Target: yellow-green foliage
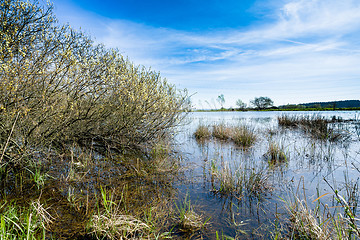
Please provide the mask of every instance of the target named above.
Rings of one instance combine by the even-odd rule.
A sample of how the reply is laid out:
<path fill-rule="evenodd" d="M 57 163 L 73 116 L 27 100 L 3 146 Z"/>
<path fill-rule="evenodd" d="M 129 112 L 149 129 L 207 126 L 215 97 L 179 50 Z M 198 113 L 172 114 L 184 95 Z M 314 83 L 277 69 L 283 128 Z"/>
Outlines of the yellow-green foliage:
<path fill-rule="evenodd" d="M 41 7 L 40 4 L 15 0 L 0 0 L 0 148 L 0 153 L 4 153 L 0 160 L 21 160 L 28 151 L 51 146 L 64 147 L 69 143 L 76 142 L 83 146 L 97 145 L 104 149 L 108 148 L 119 149 L 152 143 L 165 135 L 177 124 L 187 106 L 188 99 L 185 92 L 180 92 L 172 85 L 167 83 L 157 72 L 135 65 L 121 55 L 117 49 L 107 49 L 101 45 L 95 45 L 89 37 L 80 32 L 74 31 L 67 25 L 59 26 L 52 12 L 52 6 Z"/>

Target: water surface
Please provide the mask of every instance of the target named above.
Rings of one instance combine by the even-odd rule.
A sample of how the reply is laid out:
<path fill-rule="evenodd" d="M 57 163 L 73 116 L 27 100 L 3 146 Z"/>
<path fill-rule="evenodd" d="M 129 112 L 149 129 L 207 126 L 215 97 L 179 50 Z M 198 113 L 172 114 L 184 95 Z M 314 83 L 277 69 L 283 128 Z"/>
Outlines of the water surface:
<path fill-rule="evenodd" d="M 178 184 L 180 199 L 188 194 L 195 209 L 206 218 L 211 218 L 204 237 L 214 240 L 216 232 L 240 239 L 259 239 L 270 238 L 270 232 L 274 230 L 276 221 L 287 216 L 284 201 L 297 193 L 306 199 L 309 204 L 321 194 L 332 193 L 331 187 L 340 190 L 345 189 L 345 184 L 358 182 L 359 173 L 354 166 L 360 166 L 359 121 L 359 111 L 352 111 L 304 112 L 198 112 L 190 113 L 187 118 L 189 124 L 182 127 L 176 138 L 189 169 L 186 173 L 186 181 Z M 220 167 L 226 165 L 231 167 L 234 172 L 239 166 L 260 171 L 266 171 L 269 175 L 268 181 L 272 188 L 259 198 L 247 197 L 240 199 L 233 196 L 216 194 L 212 191 L 211 164 L 216 164 Z M 319 115 L 329 119 L 353 120 L 333 124 L 333 127 L 347 134 L 348 138 L 342 141 L 334 142 L 316 140 L 296 129 L 286 129 L 278 126 L 277 117 L 285 114 L 292 115 Z M 258 140 L 255 146 L 247 150 L 239 148 L 230 142 L 225 142 L 212 139 L 204 142 L 197 142 L 193 136 L 195 130 L 200 124 L 209 126 L 222 123 L 228 125 L 250 125 L 256 129 Z M 275 142 L 286 152 L 287 158 L 286 162 L 274 165 L 270 164 L 265 156 L 269 146 L 269 142 Z M 321 199 L 330 205 L 334 202 L 333 193 Z"/>

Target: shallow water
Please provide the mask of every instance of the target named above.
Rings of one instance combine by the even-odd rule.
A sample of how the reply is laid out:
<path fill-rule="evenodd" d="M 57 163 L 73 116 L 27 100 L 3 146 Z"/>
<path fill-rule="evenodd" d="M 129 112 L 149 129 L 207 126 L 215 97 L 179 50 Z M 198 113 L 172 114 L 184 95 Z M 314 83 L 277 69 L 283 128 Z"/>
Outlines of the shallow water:
<path fill-rule="evenodd" d="M 239 239 L 260 239 L 269 238 L 277 220 L 287 216 L 284 201 L 297 193 L 305 199 L 310 206 L 315 204 L 311 202 L 324 193 L 333 193 L 331 187 L 337 189 L 345 195 L 345 184 L 358 183 L 360 174 L 354 167 L 360 167 L 360 144 L 358 132 L 359 120 L 359 111 L 332 111 L 330 112 L 195 112 L 188 115 L 188 125 L 182 127 L 176 137 L 183 155 L 190 167 L 186 174 L 186 181 L 179 183 L 178 187 L 180 199 L 187 195 L 198 212 L 206 219 L 210 218 L 210 223 L 207 227 L 203 237 L 207 239 L 215 239 L 216 233 Z M 250 169 L 266 170 L 269 174 L 268 183 L 273 187 L 258 198 L 246 196 L 239 200 L 233 196 L 216 194 L 212 191 L 211 164 L 222 166 L 229 165 L 233 172 L 240 166 Z M 313 139 L 299 130 L 285 129 L 278 126 L 277 117 L 285 114 L 292 115 L 319 115 L 329 119 L 334 118 L 352 121 L 333 124 L 335 128 L 345 133 L 350 137 L 346 140 L 337 142 L 325 142 Z M 259 138 L 255 146 L 248 150 L 239 149 L 231 143 L 211 139 L 202 143 L 197 142 L 193 136 L 194 132 L 199 125 L 213 125 L 219 123 L 230 125 L 246 124 L 255 127 Z M 269 146 L 269 140 L 280 145 L 287 155 L 287 162 L 271 165 L 264 156 Z M 330 194 L 320 199 L 331 206 L 334 201 L 334 194 Z M 269 135 L 269 128 L 273 134 Z"/>

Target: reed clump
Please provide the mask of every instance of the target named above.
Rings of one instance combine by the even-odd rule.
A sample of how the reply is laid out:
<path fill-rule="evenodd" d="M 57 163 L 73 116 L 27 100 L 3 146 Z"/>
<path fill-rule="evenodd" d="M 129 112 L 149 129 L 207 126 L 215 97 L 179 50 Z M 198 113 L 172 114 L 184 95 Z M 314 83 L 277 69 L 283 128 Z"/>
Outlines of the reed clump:
<path fill-rule="evenodd" d="M 348 135 L 346 132 L 340 130 L 335 128 L 332 124 L 338 121 L 333 119 L 329 120 L 324 117 L 319 115 L 305 116 L 298 116 L 294 115 L 294 116 L 283 115 L 278 117 L 278 125 L 284 127 L 299 128 L 312 137 L 319 140 L 335 142 L 347 139 Z"/>
<path fill-rule="evenodd" d="M 209 126 L 201 125 L 199 125 L 194 134 L 195 138 L 198 140 L 205 140 L 209 139 L 212 135 L 211 131 Z"/>
<path fill-rule="evenodd" d="M 233 128 L 233 132 L 231 138 L 234 143 L 239 146 L 244 148 L 248 148 L 254 145 L 257 140 L 257 136 L 254 128 L 253 128 L 249 126 L 243 125 L 241 126 L 235 127 Z"/>
<path fill-rule="evenodd" d="M 230 139 L 232 131 L 232 129 L 224 124 L 222 123 L 223 124 L 213 125 L 212 132 L 212 136 L 217 139 L 221 140 L 225 140 L 223 141 Z"/>
<path fill-rule="evenodd" d="M 353 195 L 346 199 L 324 179 L 333 192 L 328 192 L 319 196 L 311 203 L 307 202 L 305 194 L 301 197 L 299 193 L 300 181 L 298 188 L 297 193 L 293 193 L 291 200 L 285 201 L 289 215 L 289 219 L 280 231 L 276 235 L 282 239 L 317 239 L 321 240 L 330 239 L 359 239 L 360 235 L 360 228 L 358 219 L 356 214 L 357 204 L 353 202 Z M 333 207 L 323 203 L 322 200 L 326 197 L 332 196 L 335 201 Z M 345 187 L 346 193 L 349 190 L 358 190 L 357 183 L 354 185 Z M 310 207 L 314 202 L 316 206 Z"/>
<path fill-rule="evenodd" d="M 204 220 L 202 216 L 194 211 L 193 206 L 191 203 L 190 198 L 189 200 L 187 195 L 184 200 L 178 204 L 175 203 L 176 210 L 175 214 L 174 219 L 180 231 L 186 233 L 192 233 L 199 230 L 203 229 L 208 223 L 210 219 Z"/>
<path fill-rule="evenodd" d="M 271 163 L 275 164 L 276 163 L 287 162 L 289 158 L 287 153 L 283 146 L 270 140 L 269 143 L 268 151 L 264 154 L 265 158 Z"/>
<path fill-rule="evenodd" d="M 246 196 L 251 198 L 253 197 L 260 198 L 268 193 L 272 188 L 270 182 L 268 181 L 269 177 L 265 169 L 256 169 L 252 167 L 248 167 L 244 165 L 236 166 L 230 166 L 230 164 L 222 162 L 218 167 L 217 162 L 213 160 L 211 163 L 212 190 L 213 193 L 224 195 L 231 195 L 236 196 L 239 200 Z"/>
<path fill-rule="evenodd" d="M 126 213 L 120 207 L 121 202 L 116 202 L 114 195 L 110 192 L 108 193 L 105 189 L 101 188 L 101 197 L 99 205 L 103 207 L 100 209 L 98 205 L 98 211 L 92 216 L 88 227 L 91 234 L 95 235 L 97 239 L 132 239 L 138 237 L 145 237 L 149 235 L 149 231 L 150 227 L 142 221 L 137 219 L 133 216 Z"/>
<path fill-rule="evenodd" d="M 315 211 L 313 211 L 308 207 L 307 203 L 303 201 L 296 197 L 289 208 L 290 216 L 290 233 L 289 233 L 292 238 L 299 239 L 320 239 L 318 240 L 332 239 L 333 234 L 330 228 L 327 227 L 326 223 L 326 219 L 321 216 L 317 215 Z"/>
<path fill-rule="evenodd" d="M 199 125 L 194 134 L 195 138 L 198 140 L 203 140 L 210 139 L 211 136 L 222 141 L 230 141 L 234 143 L 238 146 L 244 148 L 249 148 L 253 146 L 256 142 L 258 138 L 256 132 L 255 128 L 247 125 L 232 126 L 228 126 L 222 123 L 218 124 L 212 126 L 212 132 L 209 126 Z"/>

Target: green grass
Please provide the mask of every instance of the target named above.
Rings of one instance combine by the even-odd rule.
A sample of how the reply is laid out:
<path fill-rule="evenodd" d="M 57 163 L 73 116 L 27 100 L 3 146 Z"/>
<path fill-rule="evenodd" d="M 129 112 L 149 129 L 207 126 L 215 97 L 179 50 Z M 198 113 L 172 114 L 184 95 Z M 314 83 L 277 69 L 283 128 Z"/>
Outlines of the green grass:
<path fill-rule="evenodd" d="M 33 201 L 30 205 L 25 207 L 19 205 L 15 202 L 10 202 L 4 201 L 0 207 L 0 240 L 21 239 L 45 239 L 45 232 L 48 225 L 53 219 L 44 207 L 37 201 Z"/>
<path fill-rule="evenodd" d="M 186 195 L 183 201 L 178 204 L 175 203 L 176 210 L 174 218 L 177 225 L 180 231 L 187 233 L 192 233 L 199 230 L 203 229 L 209 222 L 210 218 L 206 220 L 204 220 L 202 216 L 194 211 L 193 205 L 192 205 L 190 200 L 187 195 Z"/>

